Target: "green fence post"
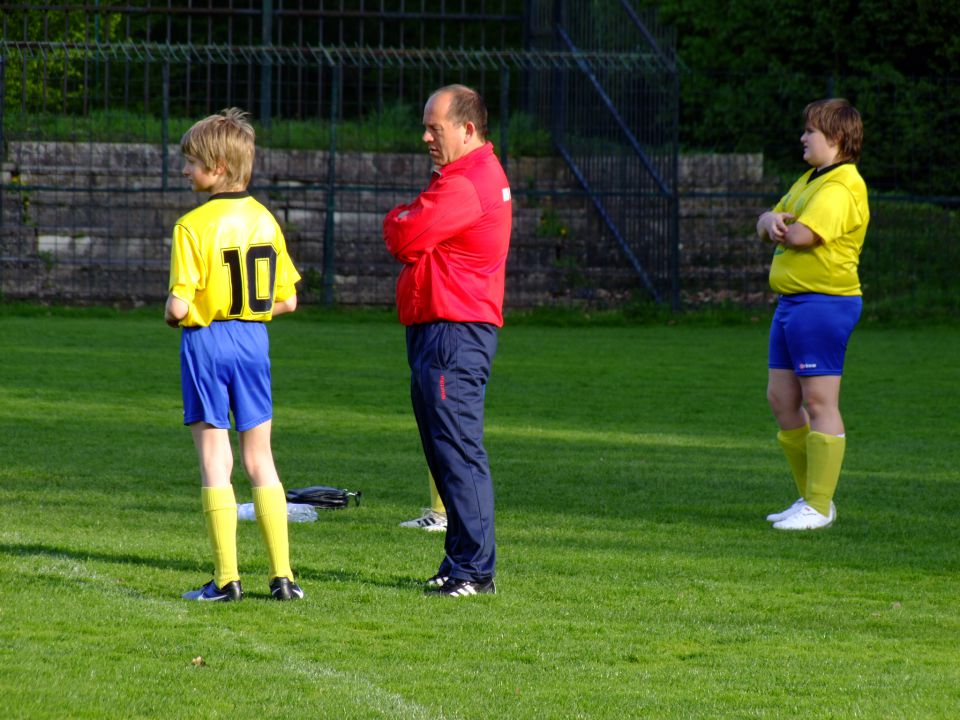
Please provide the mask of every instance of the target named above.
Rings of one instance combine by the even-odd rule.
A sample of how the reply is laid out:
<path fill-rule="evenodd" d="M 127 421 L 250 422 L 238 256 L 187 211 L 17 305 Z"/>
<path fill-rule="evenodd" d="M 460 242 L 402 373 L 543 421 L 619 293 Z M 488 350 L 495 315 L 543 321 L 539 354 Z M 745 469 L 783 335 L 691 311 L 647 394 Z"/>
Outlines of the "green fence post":
<path fill-rule="evenodd" d="M 264 55 L 261 67 L 260 100 L 260 120 L 263 127 L 267 129 L 271 127 L 272 81 L 272 57 L 270 50 L 272 43 L 272 27 L 273 5 L 272 0 L 264 0 L 262 7 L 262 43 L 264 47 Z"/>
<path fill-rule="evenodd" d="M 340 91 L 340 86 L 342 82 L 342 67 L 338 65 L 333 65 L 333 79 L 331 85 L 330 120 L 331 124 L 330 135 L 330 146 L 328 160 L 325 227 L 323 249 L 323 264 L 324 304 L 328 307 L 332 307 L 334 303 L 335 262 L 334 258 L 335 248 L 335 225 L 336 187 L 336 134 L 339 111 Z"/>
<path fill-rule="evenodd" d="M 672 188 L 669 211 L 670 235 L 670 256 L 669 263 L 670 285 L 670 302 L 673 312 L 679 312 L 681 308 L 680 257 L 681 250 L 680 243 L 680 190 L 679 167 L 679 147 L 680 87 L 680 72 L 675 63 L 669 69 L 671 86 L 670 95 L 673 100 L 673 106 L 671 110 L 671 166 Z"/>
<path fill-rule="evenodd" d="M 6 56 L 5 52 L 0 51 L 0 164 L 6 156 L 4 127 L 5 125 L 5 110 L 6 88 L 5 82 Z M 4 226 L 4 183 L 0 180 L 0 231 Z"/>
<path fill-rule="evenodd" d="M 169 60 L 165 60 L 162 67 L 162 96 L 161 119 L 161 144 L 162 180 L 161 187 L 164 192 L 168 189 L 169 160 L 168 156 L 169 134 L 169 115 L 170 93 L 170 71 Z"/>
<path fill-rule="evenodd" d="M 509 90 L 510 77 L 508 68 L 504 67 L 501 71 L 500 123 L 500 160 L 505 172 L 507 168 L 508 154 Z"/>

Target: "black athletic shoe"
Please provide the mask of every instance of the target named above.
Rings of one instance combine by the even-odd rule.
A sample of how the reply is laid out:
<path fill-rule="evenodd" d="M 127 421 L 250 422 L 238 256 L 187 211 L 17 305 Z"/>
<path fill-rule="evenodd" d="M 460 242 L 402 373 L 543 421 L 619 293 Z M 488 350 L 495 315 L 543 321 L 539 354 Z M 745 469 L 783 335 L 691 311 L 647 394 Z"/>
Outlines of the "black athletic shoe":
<path fill-rule="evenodd" d="M 280 601 L 304 599 L 304 593 L 300 587 L 293 581 L 285 577 L 276 577 L 270 583 L 270 590 L 273 598 Z"/>
<path fill-rule="evenodd" d="M 202 588 L 184 593 L 181 598 L 188 600 L 214 602 L 223 602 L 240 601 L 243 597 L 243 592 L 239 581 L 233 581 L 226 583 L 224 587 L 220 588 L 216 586 L 215 581 L 213 579 Z"/>
<path fill-rule="evenodd" d="M 493 580 L 491 579 L 485 582 L 467 580 L 449 579 L 438 591 L 439 595 L 450 597 L 463 597 L 481 594 L 496 594 L 496 588 Z"/>
<path fill-rule="evenodd" d="M 424 581 L 424 590 L 428 593 L 435 593 L 440 591 L 449 580 L 449 576 L 438 574 Z"/>

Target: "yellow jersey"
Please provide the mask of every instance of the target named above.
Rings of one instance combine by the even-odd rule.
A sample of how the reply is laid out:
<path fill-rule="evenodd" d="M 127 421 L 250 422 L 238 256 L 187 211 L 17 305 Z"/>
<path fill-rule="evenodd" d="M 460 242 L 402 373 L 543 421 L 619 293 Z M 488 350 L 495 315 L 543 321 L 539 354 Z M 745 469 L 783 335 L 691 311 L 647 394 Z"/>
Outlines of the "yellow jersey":
<path fill-rule="evenodd" d="M 289 257 L 282 232 L 271 212 L 246 192 L 219 194 L 179 219 L 173 231 L 169 287 L 170 293 L 189 304 L 188 313 L 180 324 L 186 327 L 207 326 L 218 320 L 271 321 L 274 302 L 287 300 L 296 294 L 295 284 L 301 277 Z"/>
<path fill-rule="evenodd" d="M 776 292 L 785 295 L 810 292 L 832 295 L 857 296 L 862 294 L 858 274 L 858 263 L 870 218 L 866 185 L 854 164 L 845 163 L 811 180 L 812 169 L 800 177 L 774 208 L 773 212 L 788 212 L 823 240 L 807 248 L 788 248 L 782 245 L 776 246 L 769 276 L 770 287 Z"/>

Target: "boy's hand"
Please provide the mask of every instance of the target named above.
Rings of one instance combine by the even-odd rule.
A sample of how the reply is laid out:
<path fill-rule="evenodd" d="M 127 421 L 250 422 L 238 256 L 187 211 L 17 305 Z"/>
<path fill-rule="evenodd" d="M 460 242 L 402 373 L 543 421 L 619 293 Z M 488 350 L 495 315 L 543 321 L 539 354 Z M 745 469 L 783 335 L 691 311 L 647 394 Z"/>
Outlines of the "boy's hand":
<path fill-rule="evenodd" d="M 757 232 L 761 239 L 767 239 L 773 242 L 780 242 L 785 238 L 789 223 L 795 221 L 795 216 L 786 212 L 765 212 L 759 217 L 757 225 Z"/>

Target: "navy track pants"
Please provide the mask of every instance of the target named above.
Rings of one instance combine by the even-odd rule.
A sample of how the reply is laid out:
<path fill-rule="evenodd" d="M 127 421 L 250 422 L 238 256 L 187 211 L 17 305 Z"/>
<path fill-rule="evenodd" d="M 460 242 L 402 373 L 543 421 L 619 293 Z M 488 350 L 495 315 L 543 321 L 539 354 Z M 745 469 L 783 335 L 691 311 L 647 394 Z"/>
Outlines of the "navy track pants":
<path fill-rule="evenodd" d="M 409 326 L 406 333 L 408 360 L 411 370 L 411 399 L 427 463 L 447 512 L 446 555 L 438 572 L 455 579 L 485 581 L 493 577 L 495 572 L 494 495 L 487 454 L 483 444 L 485 391 L 497 345 L 497 328 L 490 324 L 478 323 L 436 322 Z"/>

